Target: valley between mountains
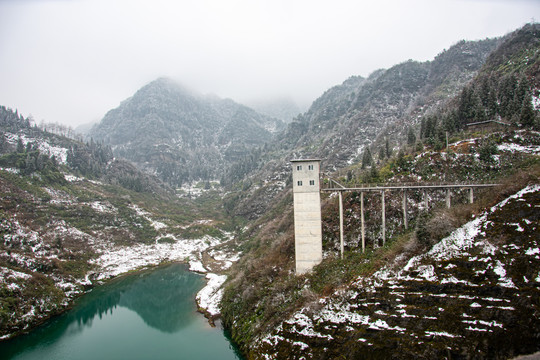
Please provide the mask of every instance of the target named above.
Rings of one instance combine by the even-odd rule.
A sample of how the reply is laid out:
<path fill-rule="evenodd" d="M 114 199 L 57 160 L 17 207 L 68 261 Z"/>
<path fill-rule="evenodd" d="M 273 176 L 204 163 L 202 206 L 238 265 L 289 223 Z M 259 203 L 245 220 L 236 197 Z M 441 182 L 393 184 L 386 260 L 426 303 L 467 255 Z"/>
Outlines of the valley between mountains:
<path fill-rule="evenodd" d="M 36 124 L 6 104 L 0 108 L 0 339 L 15 337 L 68 308 L 78 296 L 121 274 L 172 262 L 188 262 L 191 271 L 205 274 L 208 284 L 195 297 L 200 310 L 212 321 L 219 318 L 246 359 L 434 359 L 502 359 L 540 352 L 540 25 L 533 22 L 500 38 L 458 42 L 428 62 L 408 61 L 372 73 L 369 77 L 353 76 L 326 91 L 304 112 L 287 102 L 271 106 L 279 111 L 258 111 L 230 100 L 196 93 L 167 78 L 159 78 L 140 89 L 82 135 L 58 124 Z M 336 194 L 321 194 L 323 261 L 309 273 L 298 276 L 294 270 L 294 226 L 290 159 L 321 158 L 323 178 L 331 177 L 346 185 L 402 183 L 493 183 L 497 186 L 476 191 L 470 204 L 467 190 L 453 192 L 451 208 L 445 206 L 445 192 L 429 192 L 427 201 L 422 191 L 408 193 L 408 227 L 403 222 L 401 194 L 389 192 L 385 208 L 386 232 L 383 240 L 380 194 L 366 194 L 364 220 L 360 219 L 360 194 L 354 191 L 344 195 L 345 256 L 340 257 L 338 201 Z M 360 222 L 365 221 L 366 250 L 362 252 Z"/>

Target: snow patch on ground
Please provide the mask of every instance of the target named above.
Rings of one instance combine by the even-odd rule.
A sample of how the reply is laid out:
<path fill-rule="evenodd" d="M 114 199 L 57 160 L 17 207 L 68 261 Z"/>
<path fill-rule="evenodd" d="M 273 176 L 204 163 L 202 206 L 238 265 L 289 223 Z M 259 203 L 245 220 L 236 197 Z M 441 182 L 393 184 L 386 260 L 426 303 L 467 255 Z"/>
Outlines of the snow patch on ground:
<path fill-rule="evenodd" d="M 0 170 L 8 172 L 14 174 L 18 174 L 20 173 L 19 169 L 13 168 L 8 168 L 0 167 Z"/>
<path fill-rule="evenodd" d="M 200 260 L 190 260 L 189 263 L 189 271 L 202 273 L 206 273 L 207 271 L 207 270 L 204 266 Z"/>
<path fill-rule="evenodd" d="M 21 272 L 4 267 L 0 267 L 0 283 L 8 283 L 7 280 L 14 279 L 27 280 L 33 277 L 29 274 Z"/>
<path fill-rule="evenodd" d="M 183 261 L 189 257 L 198 257 L 198 254 L 212 246 L 216 246 L 220 243 L 219 239 L 209 236 L 205 236 L 200 239 L 178 239 L 173 243 L 136 244 L 128 247 L 109 245 L 103 244 L 104 248 L 98 250 L 101 256 L 91 262 L 101 269 L 99 273 L 95 274 L 95 278 L 99 280 L 107 279 L 130 271 L 171 261 Z"/>
<path fill-rule="evenodd" d="M 113 205 L 108 202 L 105 202 L 95 201 L 93 202 L 88 204 L 91 208 L 97 212 L 104 213 L 108 213 L 113 214 L 118 213 L 118 209 L 116 209 Z"/>
<path fill-rule="evenodd" d="M 223 295 L 223 291 L 222 286 L 228 276 L 208 273 L 205 277 L 209 280 L 207 284 L 196 296 L 196 300 L 199 308 L 204 309 L 208 314 L 212 316 L 216 316 L 220 314 L 220 310 L 219 306 Z"/>
<path fill-rule="evenodd" d="M 216 188 L 219 188 L 219 181 L 215 180 L 209 182 L 210 186 L 208 189 L 207 186 L 201 182 L 196 182 L 188 184 L 184 184 L 182 187 L 177 189 L 177 196 L 181 197 L 194 198 L 198 198 L 206 192 L 210 191 Z"/>
<path fill-rule="evenodd" d="M 149 221 L 156 231 L 158 231 L 167 227 L 167 225 L 161 222 L 151 219 L 150 216 L 151 214 L 142 209 L 136 205 L 131 203 L 130 208 L 133 210 L 137 213 L 137 215 Z"/>
<path fill-rule="evenodd" d="M 81 178 L 71 174 L 64 174 L 64 176 L 65 180 L 69 182 L 83 181 L 86 179 L 82 178 Z"/>
<path fill-rule="evenodd" d="M 496 147 L 500 151 L 505 151 L 513 153 L 517 152 L 521 153 L 536 154 L 534 155 L 540 154 L 540 147 L 539 145 L 535 145 L 527 146 L 511 143 L 504 143 L 506 144 L 501 144 Z"/>
<path fill-rule="evenodd" d="M 59 164 L 67 164 L 67 155 L 68 149 L 51 145 L 44 140 L 43 139 L 27 137 L 26 135 L 22 134 L 18 134 L 6 133 L 5 136 L 8 142 L 14 145 L 17 144 L 19 137 L 25 147 L 28 142 L 36 146 L 40 152 L 49 156 L 50 157 L 54 156 Z"/>
<path fill-rule="evenodd" d="M 366 278 L 360 277 L 347 289 L 337 290 L 334 295 L 318 300 L 321 307 L 316 310 L 303 308 L 292 315 L 273 331 L 260 338 L 261 342 L 268 344 L 275 348 L 284 342 L 294 346 L 293 341 L 304 341 L 310 345 L 310 338 L 319 338 L 313 342 L 332 340 L 335 329 L 368 329 L 372 331 L 390 331 L 403 334 L 408 329 L 392 324 L 392 317 L 406 318 L 420 317 L 413 313 L 415 306 L 407 313 L 409 305 L 401 302 L 400 284 L 413 281 L 425 282 L 435 282 L 441 284 L 461 284 L 470 288 L 471 295 L 463 294 L 458 296 L 451 294 L 433 292 L 430 296 L 450 299 L 455 298 L 465 302 L 475 314 L 482 308 L 490 309 L 494 308 L 503 311 L 516 311 L 513 306 L 500 306 L 511 300 L 475 296 L 474 289 L 480 285 L 467 278 L 456 278 L 451 272 L 457 265 L 450 263 L 444 264 L 445 261 L 467 258 L 467 262 L 477 264 L 485 271 L 490 270 L 496 275 L 495 282 L 503 288 L 516 289 L 517 287 L 509 276 L 504 264 L 493 256 L 505 251 L 504 245 L 500 247 L 485 238 L 486 231 L 491 224 L 488 220 L 489 215 L 501 209 L 512 200 L 519 200 L 526 194 L 540 191 L 540 185 L 531 185 L 495 205 L 473 220 L 457 229 L 430 249 L 427 253 L 413 257 L 403 266 L 393 264 L 383 267 L 371 276 Z M 359 294 L 354 288 L 362 289 L 368 297 L 376 293 L 383 286 L 392 294 L 395 301 L 388 310 L 366 311 L 358 311 L 358 308 L 369 308 L 375 304 L 356 299 Z M 504 324 L 498 321 L 478 318 L 474 315 L 463 314 L 464 330 L 476 332 L 492 332 L 496 329 L 504 329 Z M 463 336 L 444 331 L 427 331 L 422 335 L 431 337 L 458 338 Z M 540 254 L 540 250 L 536 244 L 526 250 L 522 249 L 526 254 L 532 256 Z M 524 223 L 530 228 L 531 222 L 526 219 L 521 222 L 517 230 L 526 231 Z M 424 313 L 423 318 L 438 321 L 438 318 Z M 435 264 L 442 264 L 447 273 L 439 271 Z M 535 280 L 540 281 L 540 272 Z M 469 255 L 474 250 L 475 256 Z"/>

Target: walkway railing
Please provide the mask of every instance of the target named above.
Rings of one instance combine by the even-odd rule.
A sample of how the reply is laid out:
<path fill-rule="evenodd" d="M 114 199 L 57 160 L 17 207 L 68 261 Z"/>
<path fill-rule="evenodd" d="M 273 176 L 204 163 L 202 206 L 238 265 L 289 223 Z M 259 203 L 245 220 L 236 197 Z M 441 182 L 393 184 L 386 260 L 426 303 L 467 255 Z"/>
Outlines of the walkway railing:
<path fill-rule="evenodd" d="M 497 186 L 500 184 L 492 183 L 464 182 L 455 183 L 449 182 L 432 182 L 426 183 L 416 182 L 394 183 L 384 183 L 352 184 L 343 185 L 337 181 L 331 178 L 324 178 L 321 182 L 321 191 L 327 192 L 348 191 L 371 191 L 392 190 L 415 189 L 436 189 L 459 188 L 471 188 L 492 187 Z"/>
<path fill-rule="evenodd" d="M 343 192 L 360 192 L 361 204 L 361 225 L 362 251 L 365 252 L 365 233 L 364 210 L 364 192 L 381 192 L 382 232 L 383 246 L 386 238 L 385 192 L 393 190 L 399 190 L 403 192 L 402 206 L 403 212 L 403 223 L 406 230 L 408 227 L 408 213 L 407 190 L 423 190 L 424 194 L 424 205 L 427 210 L 428 202 L 427 190 L 437 190 L 446 189 L 446 204 L 449 209 L 451 204 L 452 189 L 465 189 L 469 190 L 469 202 L 474 203 L 474 188 L 491 187 L 497 186 L 500 184 L 490 183 L 474 183 L 470 182 L 452 183 L 445 182 L 429 183 L 425 183 L 411 182 L 407 183 L 365 184 L 360 184 L 351 186 L 350 184 L 344 185 L 332 178 L 326 178 L 320 181 L 321 187 L 320 192 L 337 192 L 339 196 L 340 234 L 340 242 L 341 256 L 343 259 L 344 247 L 343 205 Z"/>

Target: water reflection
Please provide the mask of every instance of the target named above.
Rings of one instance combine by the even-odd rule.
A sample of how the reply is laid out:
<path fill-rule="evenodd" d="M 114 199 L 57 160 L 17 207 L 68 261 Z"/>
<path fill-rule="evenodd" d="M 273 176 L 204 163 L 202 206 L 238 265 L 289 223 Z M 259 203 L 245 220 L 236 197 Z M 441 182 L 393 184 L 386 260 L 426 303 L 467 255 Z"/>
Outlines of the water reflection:
<path fill-rule="evenodd" d="M 202 315 L 196 313 L 196 305 L 194 301 L 194 295 L 204 284 L 203 277 L 187 271 L 185 266 L 181 264 L 174 264 L 166 267 L 121 278 L 99 287 L 79 299 L 72 310 L 49 321 L 45 324 L 26 335 L 17 337 L 11 340 L 0 342 L 0 359 L 8 359 L 22 353 L 39 353 L 50 347 L 58 346 L 58 339 L 72 338 L 76 339 L 87 329 L 115 312 L 123 313 L 119 308 L 126 308 L 135 312 L 144 322 L 147 326 L 160 331 L 163 335 L 177 333 L 199 319 Z M 184 333 L 182 336 L 191 336 Z"/>
<path fill-rule="evenodd" d="M 178 309 L 195 308 L 193 296 L 203 285 L 203 281 L 200 276 L 184 271 L 179 271 L 177 267 L 184 267 L 180 264 L 175 264 L 159 271 L 141 273 L 137 276 L 132 276 L 115 280 L 106 286 L 98 288 L 81 300 L 79 310 L 73 311 L 72 315 L 80 325 L 91 324 L 92 319 L 97 315 L 101 318 L 103 314 L 112 313 L 117 306 L 125 307 L 136 312 L 148 326 L 166 333 L 173 333 L 180 330 L 194 320 L 194 316 L 187 316 Z"/>

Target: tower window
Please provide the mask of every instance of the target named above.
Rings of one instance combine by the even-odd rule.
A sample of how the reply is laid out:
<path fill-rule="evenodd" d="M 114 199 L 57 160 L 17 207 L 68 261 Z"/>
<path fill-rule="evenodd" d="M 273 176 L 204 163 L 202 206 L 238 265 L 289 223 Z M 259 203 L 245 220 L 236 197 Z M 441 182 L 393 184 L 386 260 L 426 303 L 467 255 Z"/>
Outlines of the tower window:
<path fill-rule="evenodd" d="M 315 181 L 314 180 L 310 180 L 310 185 L 315 185 Z"/>
<path fill-rule="evenodd" d="M 314 170 L 314 166 L 312 165 L 308 165 L 308 170 Z"/>
<path fill-rule="evenodd" d="M 302 170 L 302 166 L 300 165 L 297 166 L 297 171 L 301 171 Z"/>
<path fill-rule="evenodd" d="M 302 186 L 302 181 L 298 181 L 297 184 L 298 186 Z"/>

